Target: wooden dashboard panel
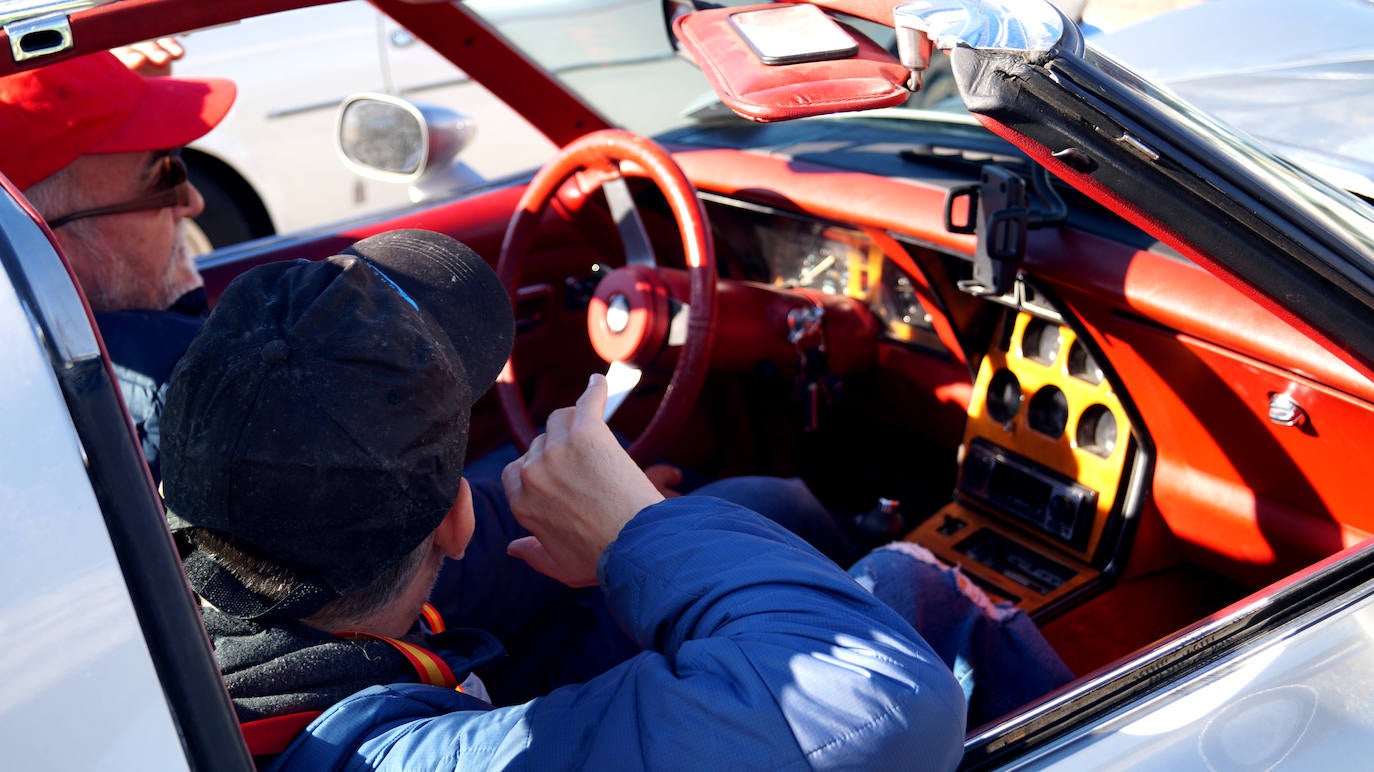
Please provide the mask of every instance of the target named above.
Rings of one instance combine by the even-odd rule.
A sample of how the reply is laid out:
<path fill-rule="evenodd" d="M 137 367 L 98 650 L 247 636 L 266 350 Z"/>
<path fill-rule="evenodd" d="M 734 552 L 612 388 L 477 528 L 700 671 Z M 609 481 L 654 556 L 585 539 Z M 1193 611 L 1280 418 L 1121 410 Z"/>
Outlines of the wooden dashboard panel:
<path fill-rule="evenodd" d="M 1114 511 L 1132 447 L 1130 421 L 1099 366 L 1069 327 L 1022 312 L 1016 314 L 1003 346 L 994 347 L 983 359 L 974 386 L 964 443 L 965 453 L 978 438 L 1095 492 L 1095 511 L 1089 531 L 1079 545 L 1055 545 L 1090 563 Z M 1020 396 L 1012 406 L 998 402 L 1009 397 L 998 385 L 1014 385 Z"/>
<path fill-rule="evenodd" d="M 1077 593 L 1100 577 L 1100 572 L 1070 555 L 1042 545 L 1027 548 L 1028 534 L 999 518 L 956 501 L 949 504 L 907 536 L 905 540 L 921 544 L 947 563 L 957 566 L 996 600 L 1013 602 L 1031 614 Z"/>
<path fill-rule="evenodd" d="M 1020 311 L 1006 315 L 1001 333 L 981 363 L 972 390 L 962 451 L 960 479 L 955 501 L 918 527 L 909 537 L 962 569 L 995 595 L 1017 602 L 1031 613 L 1075 593 L 1098 577 L 1104 539 L 1119 531 L 1126 481 L 1136 447 L 1130 419 L 1089 347 L 1078 340 L 1074 330 L 1053 318 Z"/>

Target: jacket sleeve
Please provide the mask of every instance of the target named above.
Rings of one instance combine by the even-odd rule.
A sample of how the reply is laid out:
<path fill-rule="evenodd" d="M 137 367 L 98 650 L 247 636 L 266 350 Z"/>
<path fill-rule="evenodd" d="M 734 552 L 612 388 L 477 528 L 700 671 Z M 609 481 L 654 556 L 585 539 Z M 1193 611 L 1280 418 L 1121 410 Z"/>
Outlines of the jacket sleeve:
<path fill-rule="evenodd" d="M 568 768 L 951 769 L 959 762 L 964 732 L 964 696 L 950 672 L 908 624 L 802 541 L 748 510 L 708 497 L 681 497 L 657 504 L 637 514 L 603 556 L 599 571 L 611 611 L 646 651 L 586 683 L 564 687 L 522 706 L 479 711 L 464 696 L 414 684 L 372 688 L 334 706 L 277 762 L 284 768 Z"/>

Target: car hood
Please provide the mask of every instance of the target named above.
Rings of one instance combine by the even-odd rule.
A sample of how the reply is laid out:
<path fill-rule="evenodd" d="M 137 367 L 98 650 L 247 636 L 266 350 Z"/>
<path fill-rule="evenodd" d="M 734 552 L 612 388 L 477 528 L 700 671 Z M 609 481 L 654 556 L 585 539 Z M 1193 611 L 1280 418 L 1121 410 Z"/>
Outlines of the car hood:
<path fill-rule="evenodd" d="M 1091 37 L 1091 44 L 1173 91 L 1176 95 L 1261 141 L 1275 151 L 1338 186 L 1374 198 L 1374 3 L 1369 0 L 1211 0 Z"/>

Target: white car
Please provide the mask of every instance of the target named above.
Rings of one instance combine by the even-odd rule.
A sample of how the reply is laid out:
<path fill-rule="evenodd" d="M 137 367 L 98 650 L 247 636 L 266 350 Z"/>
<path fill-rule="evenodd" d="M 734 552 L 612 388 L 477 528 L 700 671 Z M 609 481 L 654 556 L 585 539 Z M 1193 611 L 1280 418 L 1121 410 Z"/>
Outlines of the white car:
<path fill-rule="evenodd" d="M 175 75 L 228 77 L 240 87 L 237 102 L 222 124 L 183 153 L 192 178 L 208 204 L 197 221 L 213 248 L 409 205 L 416 196 L 406 185 L 364 177 L 343 165 L 332 143 L 338 105 L 347 96 L 361 92 L 380 92 L 449 108 L 473 119 L 475 133 L 460 155 L 462 184 L 446 186 L 450 191 L 534 169 L 553 152 L 555 145 L 502 101 L 366 1 L 356 0 L 292 10 L 192 32 L 180 38 L 187 54 L 174 64 Z M 659 0 L 580 0 L 576 4 L 543 0 L 475 0 L 470 3 L 512 40 L 541 52 L 547 68 L 560 74 L 618 66 L 628 76 L 675 56 L 662 23 Z M 635 129 L 651 133 L 663 127 L 646 124 Z M 646 25 L 659 31 L 658 36 L 641 34 Z"/>

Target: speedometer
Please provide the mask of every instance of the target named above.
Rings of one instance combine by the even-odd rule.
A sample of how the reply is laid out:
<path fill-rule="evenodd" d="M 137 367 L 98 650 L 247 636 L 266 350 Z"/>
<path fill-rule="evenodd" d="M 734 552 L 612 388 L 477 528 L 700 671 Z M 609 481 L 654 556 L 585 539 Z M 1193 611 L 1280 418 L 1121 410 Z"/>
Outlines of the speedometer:
<path fill-rule="evenodd" d="M 775 270 L 775 284 L 786 287 L 813 289 L 827 294 L 852 296 L 863 299 L 867 290 L 866 274 L 869 257 L 873 249 L 872 242 L 862 233 L 839 227 L 825 227 L 818 224 L 809 224 L 809 228 L 775 229 L 770 240 L 774 248 L 771 261 Z"/>
<path fill-rule="evenodd" d="M 849 260 L 847 254 L 841 251 L 838 255 L 829 242 L 823 242 L 804 256 L 799 265 L 799 271 L 794 284 L 799 287 L 816 289 L 829 294 L 844 294 L 848 287 Z"/>

